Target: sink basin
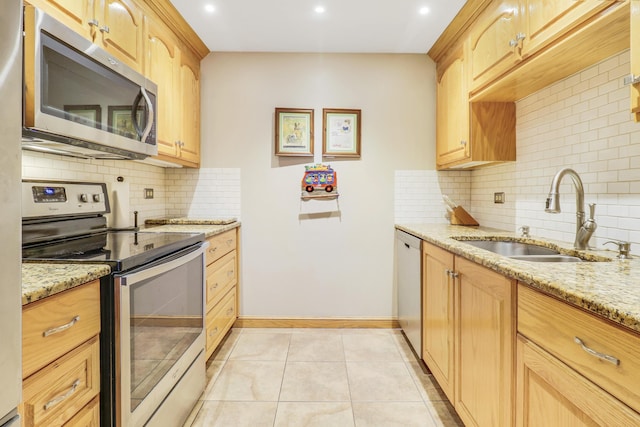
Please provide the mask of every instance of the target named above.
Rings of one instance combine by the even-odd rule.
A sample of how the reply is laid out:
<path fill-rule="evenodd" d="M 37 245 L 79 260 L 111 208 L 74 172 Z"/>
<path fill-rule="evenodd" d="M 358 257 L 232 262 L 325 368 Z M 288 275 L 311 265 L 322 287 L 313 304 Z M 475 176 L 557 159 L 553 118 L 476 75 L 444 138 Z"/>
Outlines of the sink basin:
<path fill-rule="evenodd" d="M 501 255 L 510 257 L 519 256 L 540 256 L 561 255 L 558 251 L 538 245 L 511 241 L 474 240 L 464 240 L 463 243 L 469 244 L 478 248 L 490 251 Z"/>
<path fill-rule="evenodd" d="M 517 260 L 529 261 L 534 262 L 580 262 L 584 261 L 580 258 L 568 255 L 559 254 L 557 255 L 539 255 L 513 256 L 509 256 L 509 258 Z"/>

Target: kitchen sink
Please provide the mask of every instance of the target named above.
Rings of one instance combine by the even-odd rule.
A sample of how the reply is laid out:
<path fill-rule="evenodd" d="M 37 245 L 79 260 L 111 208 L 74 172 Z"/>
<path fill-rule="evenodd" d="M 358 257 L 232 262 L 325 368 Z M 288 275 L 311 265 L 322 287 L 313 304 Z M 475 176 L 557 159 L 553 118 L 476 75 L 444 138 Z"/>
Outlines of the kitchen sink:
<path fill-rule="evenodd" d="M 510 257 L 519 256 L 540 256 L 561 255 L 558 251 L 538 245 L 526 243 L 511 241 L 476 240 L 463 240 L 462 242 L 497 254 Z"/>
<path fill-rule="evenodd" d="M 590 256 L 586 258 L 564 254 L 554 249 L 535 244 L 506 240 L 486 240 L 478 239 L 474 240 L 456 239 L 463 243 L 482 249 L 516 260 L 535 262 L 578 262 L 601 261 L 612 261 L 603 257 L 595 256 Z"/>
<path fill-rule="evenodd" d="M 508 257 L 512 259 L 534 262 L 584 262 L 581 258 L 573 256 L 567 255 L 559 254 L 557 255 L 531 255 L 519 256 L 517 255 Z"/>

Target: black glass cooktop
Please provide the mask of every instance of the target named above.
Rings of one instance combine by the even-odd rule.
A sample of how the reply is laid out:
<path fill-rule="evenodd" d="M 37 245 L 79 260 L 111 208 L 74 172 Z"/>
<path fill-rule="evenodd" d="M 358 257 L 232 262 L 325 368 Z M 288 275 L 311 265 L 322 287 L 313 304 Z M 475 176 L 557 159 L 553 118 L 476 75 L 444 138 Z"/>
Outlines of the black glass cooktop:
<path fill-rule="evenodd" d="M 72 237 L 45 243 L 39 243 L 23 246 L 22 253 L 23 260 L 54 261 L 108 263 L 114 272 L 125 271 L 153 261 L 204 241 L 204 234 L 198 233 L 137 232 L 131 231 L 106 231 L 80 237 Z"/>

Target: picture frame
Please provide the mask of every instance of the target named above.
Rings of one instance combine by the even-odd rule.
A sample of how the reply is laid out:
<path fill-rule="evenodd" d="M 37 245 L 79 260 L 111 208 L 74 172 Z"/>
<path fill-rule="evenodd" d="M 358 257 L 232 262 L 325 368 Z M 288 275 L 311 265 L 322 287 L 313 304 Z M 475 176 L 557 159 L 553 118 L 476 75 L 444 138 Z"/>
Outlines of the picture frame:
<path fill-rule="evenodd" d="M 314 152 L 314 134 L 313 130 L 314 122 L 314 109 L 279 108 L 275 108 L 275 156 L 313 156 Z"/>
<path fill-rule="evenodd" d="M 136 138 L 137 133 L 131 117 L 132 106 L 128 105 L 122 106 L 108 106 L 108 127 L 116 131 L 114 133 L 131 138 Z M 137 115 L 143 113 L 143 107 L 139 106 L 137 111 Z M 138 121 L 141 119 L 137 116 Z"/>
<path fill-rule="evenodd" d="M 361 110 L 357 109 L 331 109 L 327 108 L 323 110 L 323 156 L 328 157 L 350 157 L 359 158 L 361 155 Z"/>
<path fill-rule="evenodd" d="M 101 127 L 102 119 L 102 110 L 101 106 L 96 104 L 96 105 L 63 105 L 66 117 L 66 119 L 92 127 L 99 128 Z"/>

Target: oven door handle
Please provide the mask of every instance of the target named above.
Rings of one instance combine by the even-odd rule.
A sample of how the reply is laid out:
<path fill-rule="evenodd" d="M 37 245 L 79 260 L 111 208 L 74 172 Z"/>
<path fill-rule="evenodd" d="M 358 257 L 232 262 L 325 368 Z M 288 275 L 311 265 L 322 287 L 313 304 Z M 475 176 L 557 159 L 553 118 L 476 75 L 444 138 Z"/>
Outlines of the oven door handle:
<path fill-rule="evenodd" d="M 166 257 L 157 260 L 151 263 L 132 270 L 122 274 L 118 274 L 114 275 L 116 282 L 123 286 L 128 286 L 136 283 L 162 274 L 187 263 L 196 258 L 204 255 L 206 247 L 210 246 L 208 242 L 202 242 L 198 244 Z"/>

